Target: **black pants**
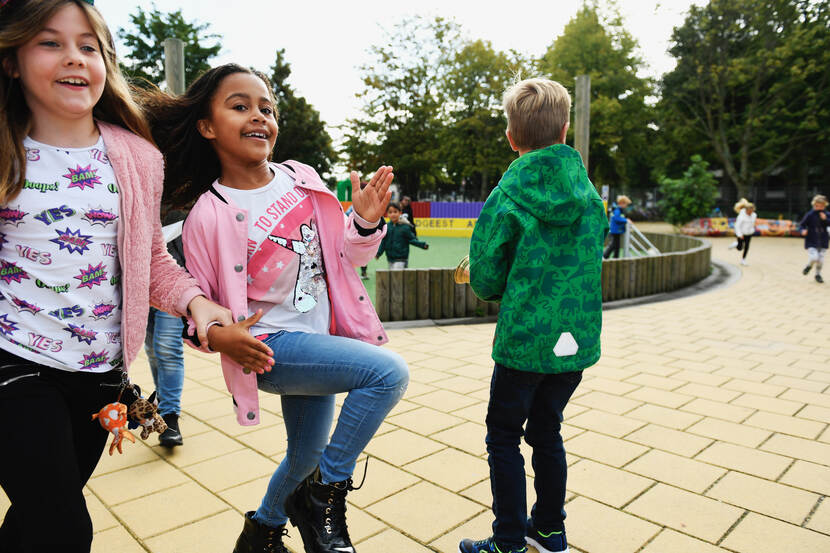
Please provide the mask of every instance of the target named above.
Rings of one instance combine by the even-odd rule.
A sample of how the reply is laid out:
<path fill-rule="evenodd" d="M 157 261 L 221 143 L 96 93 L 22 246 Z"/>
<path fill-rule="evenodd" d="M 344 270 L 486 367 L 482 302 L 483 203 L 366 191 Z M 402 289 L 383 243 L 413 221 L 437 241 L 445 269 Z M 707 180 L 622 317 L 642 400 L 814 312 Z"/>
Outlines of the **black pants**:
<path fill-rule="evenodd" d="M 603 254 L 603 258 L 608 258 L 612 256 L 618 259 L 621 245 L 621 240 L 622 234 L 610 234 L 611 239 L 610 243 L 606 249 Z"/>
<path fill-rule="evenodd" d="M 55 550 L 64 553 L 89 553 L 92 541 L 92 525 L 83 494 L 83 488 L 98 463 L 109 435 L 92 416 L 106 404 L 116 400 L 121 371 L 111 371 L 106 373 L 70 372 L 42 366 L 0 350 L 0 436 L 3 452 L 0 456 L 0 484 L 11 502 L 0 530 L 0 553 L 38 553 Z"/>
<path fill-rule="evenodd" d="M 739 251 L 743 250 L 742 258 L 745 259 L 747 255 L 749 249 L 751 237 L 752 236 L 748 235 L 737 238 L 737 250 Z"/>
<path fill-rule="evenodd" d="M 496 363 L 492 377 L 486 422 L 487 432 L 486 439 L 494 515 L 493 536 L 499 545 L 517 550 L 525 545 L 526 519 L 526 490 L 524 461 L 519 448 L 521 437 L 533 448 L 532 460 L 536 501 L 532 509 L 533 525 L 544 531 L 560 531 L 564 529 L 567 468 L 564 445 L 560 432 L 564 409 L 582 378 L 582 371 L 559 374 L 541 374 L 514 370 Z"/>

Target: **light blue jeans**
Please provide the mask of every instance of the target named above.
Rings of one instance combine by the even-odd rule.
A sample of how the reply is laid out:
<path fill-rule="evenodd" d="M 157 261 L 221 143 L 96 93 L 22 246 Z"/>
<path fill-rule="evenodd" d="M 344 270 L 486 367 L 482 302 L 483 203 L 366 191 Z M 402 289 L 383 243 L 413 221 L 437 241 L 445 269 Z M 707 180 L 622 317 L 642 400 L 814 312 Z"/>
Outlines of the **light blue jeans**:
<path fill-rule="evenodd" d="M 151 307 L 149 313 L 147 330 L 145 338 L 145 349 L 158 395 L 159 403 L 158 410 L 160 414 L 180 414 L 181 410 L 180 401 L 183 387 L 184 373 L 184 367 L 182 333 L 183 325 L 181 319 Z"/>
<path fill-rule="evenodd" d="M 281 331 L 269 336 L 264 342 L 273 350 L 275 363 L 271 371 L 257 376 L 260 391 L 281 395 L 282 413 L 287 433 L 287 450 L 284 458 L 272 477 L 262 502 L 254 517 L 258 521 L 273 527 L 284 524 L 287 519 L 284 509 L 285 498 L 319 465 L 324 483 L 340 482 L 351 477 L 358 457 L 375 433 L 387 414 L 403 396 L 409 380 L 408 368 L 404 360 L 395 352 L 353 339 L 328 335 Z M 335 394 L 347 392 L 334 432 L 329 439 L 335 408 Z"/>

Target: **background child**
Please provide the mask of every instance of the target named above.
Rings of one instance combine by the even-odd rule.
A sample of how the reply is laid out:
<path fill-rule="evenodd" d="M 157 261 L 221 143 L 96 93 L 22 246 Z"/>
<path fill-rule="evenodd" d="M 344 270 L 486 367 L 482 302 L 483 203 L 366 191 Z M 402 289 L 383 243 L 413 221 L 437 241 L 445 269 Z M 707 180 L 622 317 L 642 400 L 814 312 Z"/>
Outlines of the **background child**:
<path fill-rule="evenodd" d="M 738 251 L 742 251 L 741 265 L 747 265 L 746 258 L 749 249 L 750 241 L 755 232 L 755 223 L 757 216 L 754 204 L 743 198 L 736 205 L 738 214 L 734 224 L 734 229 L 736 240 L 735 246 Z"/>
<path fill-rule="evenodd" d="M 623 212 L 632 202 L 626 195 L 619 195 L 616 199 L 616 205 L 613 210 L 610 219 L 610 242 L 603 254 L 603 258 L 614 257 L 618 259 L 621 245 L 621 239 L 626 229 L 626 225 L 628 221 Z"/>
<path fill-rule="evenodd" d="M 819 283 L 824 283 L 821 273 L 823 262 L 830 238 L 828 234 L 828 226 L 830 222 L 827 209 L 828 201 L 825 195 L 816 195 L 812 200 L 812 209 L 802 219 L 799 224 L 802 235 L 806 237 L 804 246 L 808 254 L 808 263 L 802 272 L 806 276 L 815 265 L 815 280 Z"/>
<path fill-rule="evenodd" d="M 429 248 L 428 244 L 417 239 L 410 223 L 401 219 L 402 212 L 399 204 L 391 201 L 386 211 L 390 221 L 386 228 L 386 234 L 381 243 L 376 255 L 378 259 L 385 251 L 390 269 L 403 269 L 408 266 L 409 250 L 410 244 L 425 250 Z"/>
<path fill-rule="evenodd" d="M 288 438 L 285 457 L 272 477 L 259 509 L 246 513 L 243 530 L 236 543 L 235 553 L 286 552 L 282 539 L 288 516 L 299 529 L 307 552 L 354 551 L 346 528 L 345 501 L 356 459 L 407 387 L 408 369 L 400 355 L 377 346 L 388 340 L 355 268 L 370 260 L 384 234 L 379 225 L 391 196 L 392 167 L 381 167 L 363 190 L 356 173 L 351 174 L 354 212 L 347 219 L 339 202 L 312 168 L 292 160 L 278 165 L 268 161 L 278 136 L 276 105 L 267 77 L 231 63 L 211 70 L 195 81 L 184 96 L 176 99 L 156 92 L 148 103 L 154 134 L 167 159 L 165 186 L 183 203 L 198 197 L 184 226 L 183 239 L 187 268 L 218 302 L 229 307 L 239 324 L 210 327 L 211 348 L 222 353 L 222 369 L 242 426 L 259 423 L 258 391 L 281 395 L 282 414 Z M 334 432 L 329 438 L 335 407 L 335 393 L 347 392 Z"/>
<path fill-rule="evenodd" d="M 460 553 L 513 553 L 526 551 L 526 542 L 541 552 L 560 553 L 568 550 L 564 524 L 564 507 L 567 467 L 560 427 L 565 406 L 582 378 L 582 371 L 600 358 L 602 247 L 609 227 L 602 200 L 588 178 L 579 153 L 564 144 L 569 121 L 570 97 L 563 85 L 546 79 L 529 79 L 515 84 L 505 92 L 503 103 L 508 122 L 507 139 L 520 157 L 512 162 L 484 205 L 471 237 L 469 262 L 470 283 L 475 293 L 484 300 L 501 302 L 492 353 L 495 364 L 486 419 L 488 458 L 495 519 L 491 538 L 477 541 L 466 539 L 460 543 Z M 519 446 L 522 435 L 532 449 L 537 497 L 529 519 L 526 512 L 525 469 Z"/>
<path fill-rule="evenodd" d="M 182 332 L 184 325 L 180 318 L 151 307 L 149 314 L 144 346 L 158 395 L 158 411 L 167 425 L 167 429 L 159 435 L 159 443 L 164 447 L 175 447 L 184 444 L 178 420 L 181 412 L 181 397 L 184 381 L 184 366 Z M 181 235 L 181 225 L 187 214 L 181 210 L 168 210 L 162 221 L 165 235 L 171 227 L 172 236 L 167 241 L 168 252 L 181 267 L 185 265 Z"/>
<path fill-rule="evenodd" d="M 228 311 L 205 300 L 196 282 L 168 255 L 160 232 L 159 205 L 162 177 L 162 157 L 149 140 L 149 130 L 119 70 L 107 26 L 91 2 L 67 0 L 13 0 L 0 7 L 0 224 L 4 246 L 0 251 L 2 268 L 0 314 L 0 440 L 5 454 L 0 455 L 0 482 L 11 503 L 0 530 L 0 551 L 22 553 L 53 551 L 89 552 L 93 527 L 82 492 L 99 459 L 109 435 L 91 415 L 118 398 L 126 369 L 136 357 L 144 337 L 149 304 L 181 316 L 189 310 L 203 339 L 208 321 L 232 322 Z"/>

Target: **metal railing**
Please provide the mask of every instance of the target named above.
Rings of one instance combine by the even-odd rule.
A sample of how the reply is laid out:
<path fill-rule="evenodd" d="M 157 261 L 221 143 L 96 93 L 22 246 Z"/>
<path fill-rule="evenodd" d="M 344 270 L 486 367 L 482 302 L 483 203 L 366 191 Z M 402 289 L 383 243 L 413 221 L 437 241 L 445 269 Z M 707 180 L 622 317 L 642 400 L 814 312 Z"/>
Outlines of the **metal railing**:
<path fill-rule="evenodd" d="M 629 220 L 626 225 L 626 229 L 622 239 L 621 252 L 623 258 L 661 255 L 659 249 L 650 242 L 642 232 L 635 226 L 633 222 Z"/>

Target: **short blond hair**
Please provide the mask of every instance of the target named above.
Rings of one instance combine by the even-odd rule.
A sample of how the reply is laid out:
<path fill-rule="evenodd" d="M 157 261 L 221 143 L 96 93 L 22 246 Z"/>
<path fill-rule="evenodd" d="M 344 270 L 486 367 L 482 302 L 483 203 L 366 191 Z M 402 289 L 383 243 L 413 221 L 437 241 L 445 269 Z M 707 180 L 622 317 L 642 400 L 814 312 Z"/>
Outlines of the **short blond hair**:
<path fill-rule="evenodd" d="M 616 203 L 618 204 L 622 202 L 624 202 L 630 205 L 632 202 L 630 198 L 628 196 L 624 195 L 618 195 L 616 199 Z"/>
<path fill-rule="evenodd" d="M 559 142 L 562 130 L 569 121 L 571 102 L 571 98 L 566 88 L 559 83 L 548 79 L 532 78 L 517 82 L 506 90 L 503 97 L 503 108 L 507 117 L 508 129 L 515 145 L 520 148 L 530 150 L 542 148 Z"/>
<path fill-rule="evenodd" d="M 817 203 L 822 203 L 826 205 L 828 205 L 828 200 L 826 196 L 819 194 L 815 196 L 814 196 L 811 202 L 811 205 L 815 205 Z"/>

